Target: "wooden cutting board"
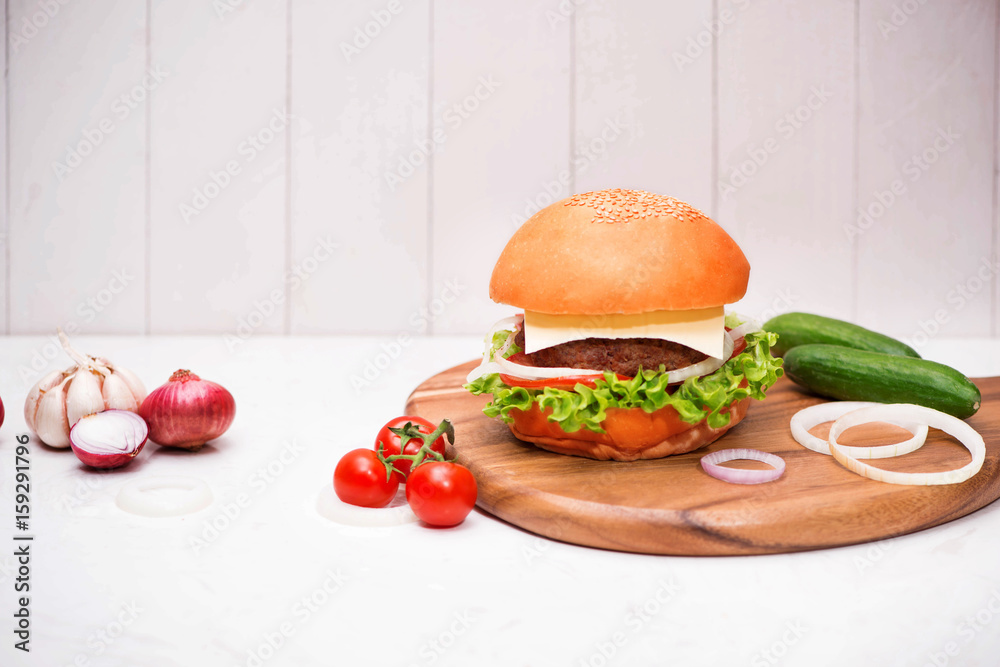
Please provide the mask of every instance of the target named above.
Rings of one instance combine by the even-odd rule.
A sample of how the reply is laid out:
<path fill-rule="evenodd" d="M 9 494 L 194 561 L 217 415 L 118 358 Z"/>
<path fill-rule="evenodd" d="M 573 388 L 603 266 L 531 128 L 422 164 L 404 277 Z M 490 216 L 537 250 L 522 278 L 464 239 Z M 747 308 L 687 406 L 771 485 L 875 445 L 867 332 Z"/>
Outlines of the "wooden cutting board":
<path fill-rule="evenodd" d="M 569 543 L 631 552 L 680 555 L 737 555 L 791 552 L 873 541 L 926 529 L 971 513 L 1000 497 L 1000 377 L 975 380 L 983 395 L 982 409 L 967 422 L 982 434 L 987 444 L 986 460 L 980 473 L 962 484 L 924 487 L 894 485 L 868 480 L 844 469 L 833 458 L 804 449 L 791 438 L 788 421 L 797 410 L 824 400 L 803 392 L 784 377 L 769 390 L 766 401 L 752 401 L 746 419 L 714 444 L 695 452 L 650 461 L 608 462 L 550 453 L 513 438 L 505 424 L 480 413 L 489 396 L 475 397 L 461 389 L 466 375 L 479 362 L 469 362 L 431 377 L 414 390 L 407 402 L 406 412 L 436 421 L 450 417 L 456 428 L 454 455 L 475 474 L 479 487 L 478 505 L 484 510 L 525 530 Z M 705 475 L 698 460 L 710 451 L 745 446 L 777 454 L 786 461 L 786 472 L 778 481 L 759 485 L 732 485 Z M 948 436 L 933 430 L 922 449 L 905 456 L 871 462 L 887 469 L 906 471 L 945 470 L 962 466 L 971 459 L 967 451 Z M 846 432 L 843 444 L 885 444 L 899 441 L 906 432 L 886 425 L 867 425 Z M 813 431 L 824 438 L 829 425 Z M 748 461 L 744 467 L 761 467 Z"/>

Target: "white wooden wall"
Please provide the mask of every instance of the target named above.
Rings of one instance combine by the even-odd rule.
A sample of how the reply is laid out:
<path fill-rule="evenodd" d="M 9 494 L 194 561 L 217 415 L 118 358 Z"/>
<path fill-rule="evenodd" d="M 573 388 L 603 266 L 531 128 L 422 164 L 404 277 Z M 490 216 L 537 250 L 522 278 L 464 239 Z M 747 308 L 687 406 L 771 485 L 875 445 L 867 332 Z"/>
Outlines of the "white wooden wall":
<path fill-rule="evenodd" d="M 934 335 L 996 336 L 1000 325 L 997 198 L 998 18 L 995 0 L 698 0 L 670 1 L 559 0 L 474 3 L 457 0 L 146 0 L 6 0 L 1 148 L 4 158 L 0 329 L 12 334 L 49 333 L 57 324 L 95 333 L 380 334 L 479 333 L 508 310 L 489 301 L 486 291 L 493 262 L 512 231 L 536 209 L 573 192 L 619 185 L 672 194 L 706 210 L 737 238 L 752 262 L 750 294 L 737 308 L 760 317 L 792 309 L 845 317 L 919 344 Z"/>

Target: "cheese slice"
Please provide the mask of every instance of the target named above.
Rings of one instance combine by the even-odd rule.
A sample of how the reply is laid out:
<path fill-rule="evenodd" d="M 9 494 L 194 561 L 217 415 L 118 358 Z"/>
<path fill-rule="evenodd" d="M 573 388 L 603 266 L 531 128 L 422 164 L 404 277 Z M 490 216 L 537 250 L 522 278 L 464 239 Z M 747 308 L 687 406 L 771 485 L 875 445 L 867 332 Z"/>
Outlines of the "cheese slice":
<path fill-rule="evenodd" d="M 555 315 L 528 311 L 524 312 L 525 351 L 529 354 L 545 348 L 569 342 L 593 337 L 617 339 L 628 338 L 657 338 L 681 344 L 715 358 L 722 358 L 724 337 L 724 306 L 702 309 L 674 311 L 657 311 L 635 314 L 585 315 Z"/>

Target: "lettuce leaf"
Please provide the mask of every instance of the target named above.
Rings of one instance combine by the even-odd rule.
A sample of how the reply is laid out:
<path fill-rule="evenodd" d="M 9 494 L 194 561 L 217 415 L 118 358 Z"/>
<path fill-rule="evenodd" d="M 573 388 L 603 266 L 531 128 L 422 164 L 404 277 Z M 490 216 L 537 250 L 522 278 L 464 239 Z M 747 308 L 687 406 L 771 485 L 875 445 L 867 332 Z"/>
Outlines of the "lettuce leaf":
<path fill-rule="evenodd" d="M 509 330 L 501 330 L 494 333 L 491 342 L 489 354 L 491 360 L 495 352 L 501 348 L 510 336 L 516 333 Z M 505 359 L 517 353 L 522 351 L 522 348 L 515 343 L 517 342 L 512 342 L 511 346 L 503 356 Z"/>
<path fill-rule="evenodd" d="M 773 358 L 769 349 L 777 340 L 777 335 L 771 332 L 760 331 L 745 335 L 746 349 L 711 374 L 686 380 L 672 393 L 668 392 L 667 374 L 662 364 L 658 371 L 643 370 L 634 378 L 620 380 L 610 371 L 592 387 L 579 383 L 571 390 L 548 387 L 537 389 L 510 386 L 501 381 L 498 374 L 486 375 L 464 386 L 473 394 L 492 394 L 492 400 L 483 410 L 484 414 L 511 422 L 510 412 L 515 409 L 527 411 L 536 402 L 542 410 L 551 410 L 547 420 L 558 423 L 565 432 L 574 432 L 583 428 L 603 434 L 602 424 L 609 408 L 641 408 L 649 414 L 667 406 L 674 406 L 683 421 L 695 424 L 706 418 L 713 429 L 729 424 L 730 415 L 721 411 L 736 401 L 749 397 L 759 400 L 765 398 L 765 392 L 782 374 L 782 360 Z"/>

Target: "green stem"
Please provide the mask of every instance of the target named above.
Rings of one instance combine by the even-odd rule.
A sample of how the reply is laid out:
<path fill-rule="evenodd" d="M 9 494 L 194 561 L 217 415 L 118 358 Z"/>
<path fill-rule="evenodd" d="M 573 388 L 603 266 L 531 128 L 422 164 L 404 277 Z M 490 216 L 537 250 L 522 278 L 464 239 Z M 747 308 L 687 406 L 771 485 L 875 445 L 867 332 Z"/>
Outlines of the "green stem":
<path fill-rule="evenodd" d="M 437 461 L 446 461 L 443 455 L 432 449 L 432 445 L 439 437 L 446 436 L 447 443 L 454 444 L 454 428 L 449 419 L 444 419 L 432 433 L 428 434 L 421 432 L 412 422 L 408 422 L 402 427 L 389 429 L 400 436 L 400 454 L 393 455 L 386 457 L 383 453 L 383 443 L 379 442 L 378 457 L 387 467 L 387 480 L 394 471 L 402 473 L 392 464 L 396 461 L 407 460 L 411 462 L 410 472 L 411 473 L 429 457 Z M 409 441 L 420 438 L 423 443 L 421 447 L 415 454 L 406 455 L 402 453 Z"/>

